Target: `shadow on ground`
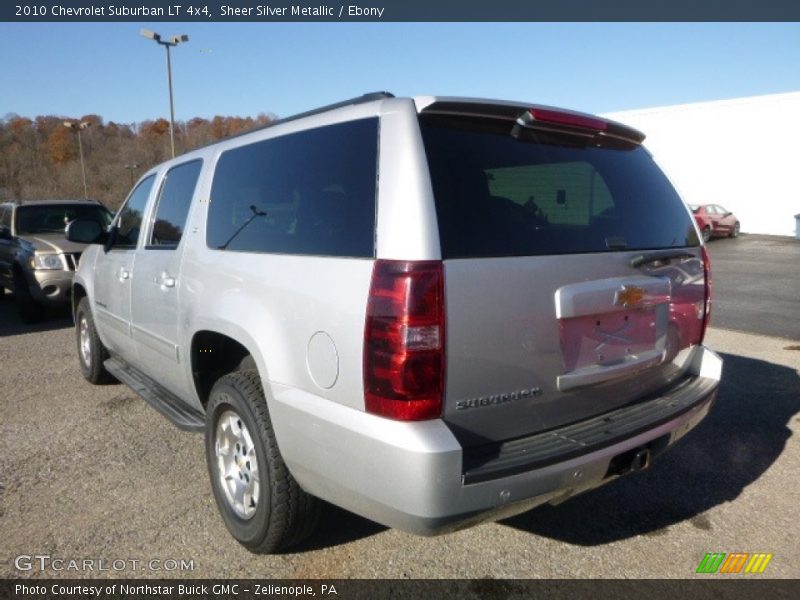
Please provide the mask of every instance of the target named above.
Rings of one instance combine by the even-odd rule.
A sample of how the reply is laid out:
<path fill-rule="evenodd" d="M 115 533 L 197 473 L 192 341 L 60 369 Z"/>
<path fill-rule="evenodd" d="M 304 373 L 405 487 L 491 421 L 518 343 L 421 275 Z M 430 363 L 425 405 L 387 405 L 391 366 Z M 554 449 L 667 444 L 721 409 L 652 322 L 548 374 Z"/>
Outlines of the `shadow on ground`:
<path fill-rule="evenodd" d="M 385 531 L 386 527 L 328 503 L 323 503 L 320 523 L 312 536 L 301 544 L 290 549 L 291 553 L 313 551 L 337 546 L 372 536 Z"/>
<path fill-rule="evenodd" d="M 791 433 L 788 424 L 800 410 L 800 378 L 795 370 L 767 362 L 723 353 L 724 369 L 718 399 L 707 419 L 670 450 L 659 458 L 649 471 L 617 480 L 607 486 L 570 500 L 560 506 L 544 506 L 501 522 L 511 527 L 574 544 L 588 546 L 604 544 L 639 535 L 662 535 L 669 526 L 687 520 L 698 529 L 711 530 L 713 525 L 703 513 L 716 505 L 733 500 L 750 484 L 757 480 L 780 456 Z"/>
<path fill-rule="evenodd" d="M 6 293 L 0 297 L 0 337 L 19 335 L 38 332 L 55 330 L 72 327 L 73 323 L 69 307 L 65 306 L 60 308 L 48 308 L 44 317 L 41 321 L 31 324 L 25 324 L 19 318 L 13 294 Z"/>

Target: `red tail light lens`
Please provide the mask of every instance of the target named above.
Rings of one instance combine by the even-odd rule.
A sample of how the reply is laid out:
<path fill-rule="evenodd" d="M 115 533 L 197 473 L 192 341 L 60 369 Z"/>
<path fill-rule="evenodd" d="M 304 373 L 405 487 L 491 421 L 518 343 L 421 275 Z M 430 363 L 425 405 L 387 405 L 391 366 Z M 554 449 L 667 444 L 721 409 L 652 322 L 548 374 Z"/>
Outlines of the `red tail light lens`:
<path fill-rule="evenodd" d="M 712 280 L 710 256 L 705 245 L 701 248 L 704 274 L 704 286 L 705 290 L 704 313 L 703 323 L 700 341 L 702 343 L 709 323 L 711 314 Z"/>
<path fill-rule="evenodd" d="M 441 261 L 399 261 L 377 260 L 374 266 L 367 309 L 364 345 L 364 386 L 367 412 L 399 420 L 422 420 L 441 417 L 444 383 L 444 279 Z"/>

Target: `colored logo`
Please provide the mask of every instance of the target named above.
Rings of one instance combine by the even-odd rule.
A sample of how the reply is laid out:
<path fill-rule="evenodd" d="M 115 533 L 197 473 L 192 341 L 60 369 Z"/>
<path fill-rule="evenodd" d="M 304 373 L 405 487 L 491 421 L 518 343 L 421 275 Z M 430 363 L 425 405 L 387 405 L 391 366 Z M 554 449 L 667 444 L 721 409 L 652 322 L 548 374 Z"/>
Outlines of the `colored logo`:
<path fill-rule="evenodd" d="M 706 553 L 704 557 L 697 568 L 696 573 L 711 574 L 717 573 L 728 574 L 751 573 L 763 573 L 774 555 L 770 553 Z"/>
<path fill-rule="evenodd" d="M 616 305 L 626 307 L 635 306 L 641 303 L 645 299 L 646 292 L 643 288 L 632 285 L 623 285 L 622 289 L 615 292 L 614 302 Z"/>

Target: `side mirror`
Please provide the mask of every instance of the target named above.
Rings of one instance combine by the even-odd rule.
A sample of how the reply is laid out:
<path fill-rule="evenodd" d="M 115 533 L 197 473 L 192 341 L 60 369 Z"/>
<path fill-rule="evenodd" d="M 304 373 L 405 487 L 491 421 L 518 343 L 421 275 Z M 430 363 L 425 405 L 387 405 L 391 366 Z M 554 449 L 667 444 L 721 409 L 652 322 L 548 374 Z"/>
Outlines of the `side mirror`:
<path fill-rule="evenodd" d="M 11 239 L 12 237 L 10 229 L 6 226 L 4 225 L 0 225 L 0 239 Z"/>
<path fill-rule="evenodd" d="M 104 252 L 108 253 L 117 241 L 118 233 L 118 225 L 112 224 L 104 233 L 104 238 L 102 242 L 104 248 Z"/>
<path fill-rule="evenodd" d="M 105 244 L 109 236 L 100 223 L 92 219 L 77 218 L 66 225 L 65 236 L 67 240 L 77 243 L 86 244 Z"/>

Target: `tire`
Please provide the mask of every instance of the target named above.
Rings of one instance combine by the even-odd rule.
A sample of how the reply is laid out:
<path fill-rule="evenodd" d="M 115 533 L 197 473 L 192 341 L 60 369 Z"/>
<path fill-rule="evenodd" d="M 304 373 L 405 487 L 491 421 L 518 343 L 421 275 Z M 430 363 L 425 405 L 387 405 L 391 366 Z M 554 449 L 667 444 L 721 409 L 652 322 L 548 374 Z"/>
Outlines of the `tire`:
<path fill-rule="evenodd" d="M 732 238 L 736 238 L 739 236 L 740 230 L 740 223 L 736 222 L 734 225 L 733 229 L 731 230 L 730 237 Z"/>
<path fill-rule="evenodd" d="M 237 541 L 253 553 L 275 553 L 301 541 L 312 533 L 319 519 L 320 505 L 318 500 L 301 489 L 285 465 L 276 442 L 260 378 L 256 371 L 238 371 L 221 377 L 212 388 L 207 409 L 206 434 L 206 452 L 209 474 L 213 491 L 219 511 L 228 530 Z"/>
<path fill-rule="evenodd" d="M 88 298 L 84 297 L 80 301 L 75 313 L 75 329 L 79 364 L 83 376 L 90 382 L 97 385 L 115 382 L 115 378 L 104 368 L 103 362 L 109 358 L 109 354 L 98 335 L 94 323 Z"/>
<path fill-rule="evenodd" d="M 26 279 L 21 274 L 16 274 L 14 278 L 14 295 L 18 313 L 20 318 L 23 323 L 30 324 L 40 321 L 44 315 L 44 309 L 42 305 L 35 301 L 30 292 Z"/>
<path fill-rule="evenodd" d="M 711 231 L 710 227 L 707 226 L 702 229 L 702 238 L 704 242 L 708 242 L 711 238 Z"/>

